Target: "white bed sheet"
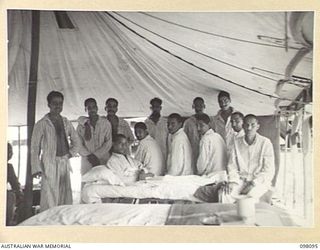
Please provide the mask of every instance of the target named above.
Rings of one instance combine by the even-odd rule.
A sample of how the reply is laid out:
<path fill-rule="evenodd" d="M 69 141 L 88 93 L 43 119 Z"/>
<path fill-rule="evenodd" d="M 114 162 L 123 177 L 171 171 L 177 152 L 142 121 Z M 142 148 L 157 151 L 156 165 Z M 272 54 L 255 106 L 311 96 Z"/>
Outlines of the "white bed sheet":
<path fill-rule="evenodd" d="M 127 226 L 137 226 L 150 225 L 154 226 L 159 225 L 164 225 L 168 216 L 170 205 L 166 204 L 144 204 L 139 205 L 125 204 L 115 204 L 89 204 L 67 205 L 59 206 L 52 208 L 34 216 L 19 224 L 21 226 L 34 226 L 57 225 L 103 225 L 114 226 L 118 225 Z"/>
<path fill-rule="evenodd" d="M 121 197 L 142 199 L 149 198 L 161 199 L 184 200 L 199 202 L 202 201 L 193 196 L 193 195 L 198 188 L 208 184 L 225 180 L 225 172 L 223 171 L 209 176 L 198 176 L 194 175 L 184 176 L 170 176 L 170 175 L 152 178 L 145 181 L 140 181 L 128 186 L 114 186 L 102 184 L 89 184 L 85 186 L 82 192 L 82 200 L 86 203 L 101 203 L 101 198 L 117 198 Z"/>

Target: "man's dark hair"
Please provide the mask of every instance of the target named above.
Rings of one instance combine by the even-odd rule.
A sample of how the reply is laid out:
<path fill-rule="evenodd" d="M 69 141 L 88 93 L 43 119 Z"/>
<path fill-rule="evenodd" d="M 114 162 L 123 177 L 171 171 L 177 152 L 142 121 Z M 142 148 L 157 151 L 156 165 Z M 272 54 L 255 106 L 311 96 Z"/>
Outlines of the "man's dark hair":
<path fill-rule="evenodd" d="M 62 93 L 57 91 L 51 91 L 47 96 L 47 102 L 49 103 L 51 102 L 53 98 L 58 97 L 62 98 L 63 101 L 64 97 Z"/>
<path fill-rule="evenodd" d="M 204 99 L 201 97 L 196 97 L 195 99 L 194 97 L 193 103 L 197 102 L 198 101 L 202 101 L 204 104 Z"/>
<path fill-rule="evenodd" d="M 135 124 L 134 129 L 142 129 L 147 130 L 147 128 L 146 124 L 142 122 L 139 122 Z"/>
<path fill-rule="evenodd" d="M 95 103 L 93 104 L 97 105 L 97 103 L 95 99 L 93 98 L 88 98 L 84 101 L 84 105 L 86 108 L 89 104 L 90 103 Z"/>
<path fill-rule="evenodd" d="M 118 100 L 114 98 L 108 98 L 105 103 L 107 105 L 108 102 L 112 101 L 116 103 L 117 106 L 118 104 Z"/>
<path fill-rule="evenodd" d="M 182 117 L 177 113 L 173 113 L 169 115 L 168 118 L 169 119 L 175 119 L 180 123 L 184 122 L 183 121 Z"/>
<path fill-rule="evenodd" d="M 230 101 L 231 99 L 230 94 L 228 92 L 224 91 L 220 91 L 218 95 L 218 100 L 222 97 L 227 97 Z"/>
<path fill-rule="evenodd" d="M 122 139 L 127 139 L 125 135 L 121 134 L 117 134 L 112 137 L 112 141 L 115 143 L 116 142 L 118 142 Z"/>
<path fill-rule="evenodd" d="M 258 124 L 259 122 L 259 121 L 257 117 L 258 116 L 256 116 L 253 114 L 249 114 L 245 116 L 243 120 L 245 121 L 246 120 L 252 118 L 256 120 Z"/>
<path fill-rule="evenodd" d="M 150 105 L 153 105 L 157 103 L 160 105 L 162 105 L 162 100 L 159 98 L 156 97 L 150 100 Z"/>
<path fill-rule="evenodd" d="M 203 113 L 204 114 L 196 114 L 196 116 L 195 116 L 198 121 L 202 121 L 206 124 L 209 124 L 210 122 L 210 118 L 207 114 Z"/>
<path fill-rule="evenodd" d="M 236 115 L 240 116 L 241 119 L 244 120 L 244 116 L 241 112 L 235 111 L 237 112 L 233 112 L 231 116 L 235 116 Z"/>

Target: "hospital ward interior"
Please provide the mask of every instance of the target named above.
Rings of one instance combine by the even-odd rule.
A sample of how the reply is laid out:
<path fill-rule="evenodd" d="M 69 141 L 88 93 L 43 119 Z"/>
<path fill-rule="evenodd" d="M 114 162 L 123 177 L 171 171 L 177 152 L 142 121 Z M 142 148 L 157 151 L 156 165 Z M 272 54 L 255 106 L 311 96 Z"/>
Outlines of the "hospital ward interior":
<path fill-rule="evenodd" d="M 7 179 L 5 209 L 6 226 L 90 225 L 101 226 L 156 226 L 187 225 L 191 226 L 312 227 L 314 214 L 313 171 L 313 36 L 314 13 L 310 11 L 292 12 L 156 12 L 33 10 L 7 10 L 7 68 L 8 76 L 7 171 L 2 170 Z"/>

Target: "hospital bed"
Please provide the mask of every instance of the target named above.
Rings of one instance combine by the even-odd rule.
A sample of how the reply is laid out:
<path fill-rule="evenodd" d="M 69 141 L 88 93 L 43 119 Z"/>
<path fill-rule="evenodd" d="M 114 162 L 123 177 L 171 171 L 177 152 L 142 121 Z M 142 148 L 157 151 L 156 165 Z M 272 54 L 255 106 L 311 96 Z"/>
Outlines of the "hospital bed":
<path fill-rule="evenodd" d="M 139 181 L 125 186 L 103 184 L 95 183 L 87 184 L 82 191 L 82 201 L 89 204 L 92 203 L 113 202 L 136 203 L 190 203 L 203 202 L 194 196 L 194 194 L 199 187 L 213 183 L 219 182 L 225 179 L 225 174 L 223 170 L 222 173 L 218 173 L 210 176 L 198 176 L 194 175 L 184 176 L 161 176 L 148 179 L 143 181 Z"/>
<path fill-rule="evenodd" d="M 90 225 L 121 226 L 152 226 L 175 225 L 202 225 L 203 219 L 215 213 L 222 218 L 221 226 L 244 226 L 243 222 L 237 217 L 235 204 L 206 203 L 198 204 L 119 204 L 112 203 L 108 204 L 87 204 L 65 205 L 52 208 L 38 214 L 30 218 L 17 226 L 44 226 L 57 225 Z M 266 203 L 258 203 L 256 206 L 256 218 L 254 226 L 268 226 L 272 227 L 291 226 L 297 226 L 293 219 L 285 210 L 271 206 Z"/>

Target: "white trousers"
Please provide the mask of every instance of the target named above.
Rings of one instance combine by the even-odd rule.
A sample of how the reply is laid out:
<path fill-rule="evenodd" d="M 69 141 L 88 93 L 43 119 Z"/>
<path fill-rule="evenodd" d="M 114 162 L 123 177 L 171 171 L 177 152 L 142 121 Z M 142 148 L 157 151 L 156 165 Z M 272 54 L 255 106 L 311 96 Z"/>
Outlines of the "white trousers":
<path fill-rule="evenodd" d="M 70 175 L 71 168 L 68 157 L 64 156 L 65 157 L 56 157 L 54 161 L 49 163 L 45 167 L 46 170 L 50 170 L 50 174 L 47 172 L 42 174 L 41 185 L 40 211 L 43 211 L 55 206 L 62 205 L 72 204 L 73 201 L 72 194 Z"/>
<path fill-rule="evenodd" d="M 246 182 L 242 180 L 241 179 L 239 185 L 235 185 L 231 193 L 229 194 L 224 194 L 220 189 L 219 198 L 219 202 L 224 203 L 233 203 L 237 200 L 233 197 L 239 196 L 244 187 Z M 259 202 L 260 197 L 267 192 L 270 188 L 271 184 L 258 184 L 252 188 L 247 195 L 255 199 L 257 201 L 255 202 Z"/>

